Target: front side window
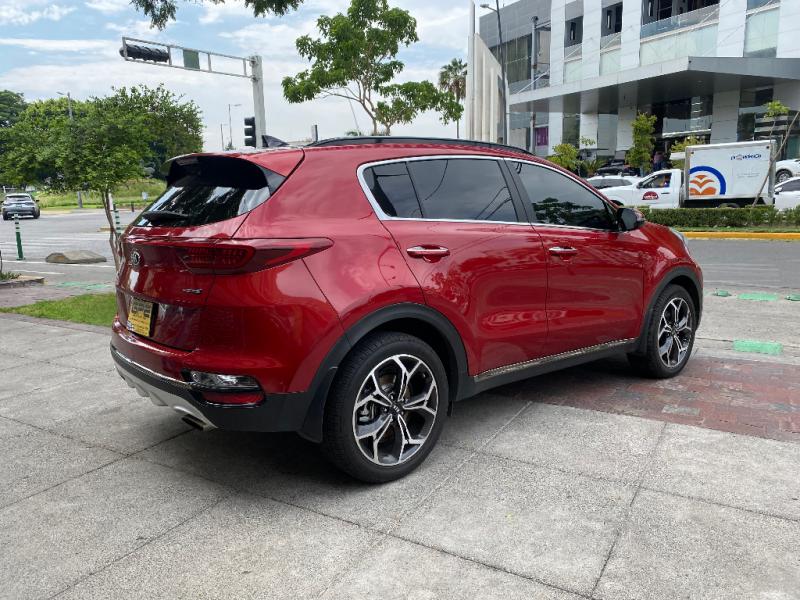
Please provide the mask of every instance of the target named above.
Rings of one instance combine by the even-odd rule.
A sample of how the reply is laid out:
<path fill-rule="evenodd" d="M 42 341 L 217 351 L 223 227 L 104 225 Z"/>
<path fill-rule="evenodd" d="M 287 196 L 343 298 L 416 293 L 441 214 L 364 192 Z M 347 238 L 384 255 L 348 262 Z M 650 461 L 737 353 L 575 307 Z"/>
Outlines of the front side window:
<path fill-rule="evenodd" d="M 645 181 L 641 185 L 641 189 L 653 189 L 668 188 L 670 184 L 671 178 L 671 173 L 664 173 L 653 177 Z"/>
<path fill-rule="evenodd" d="M 473 159 L 460 159 L 439 159 L 412 161 L 408 162 L 408 168 L 420 202 L 423 218 L 430 219 L 514 222 L 518 221 L 512 198 L 499 164 L 496 160 Z"/>
<path fill-rule="evenodd" d="M 536 221 L 545 224 L 564 225 L 596 229 L 612 229 L 613 225 L 608 207 L 604 201 L 587 189 L 561 173 L 541 166 L 518 162 L 510 162 L 511 166 L 519 175 L 526 193 L 532 205 Z"/>
<path fill-rule="evenodd" d="M 781 192 L 791 192 L 800 191 L 800 179 L 791 181 L 785 183 L 781 186 L 775 189 Z"/>

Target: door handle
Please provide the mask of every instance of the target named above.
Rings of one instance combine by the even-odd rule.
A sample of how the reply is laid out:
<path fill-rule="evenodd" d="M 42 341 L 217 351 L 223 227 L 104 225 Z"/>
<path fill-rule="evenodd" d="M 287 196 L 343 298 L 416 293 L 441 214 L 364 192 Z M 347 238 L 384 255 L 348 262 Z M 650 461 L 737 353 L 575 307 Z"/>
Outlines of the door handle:
<path fill-rule="evenodd" d="M 572 247 L 557 246 L 549 248 L 549 254 L 557 256 L 567 256 L 567 257 L 576 255 L 578 252 L 578 250 Z"/>
<path fill-rule="evenodd" d="M 413 258 L 420 258 L 428 262 L 434 262 L 446 256 L 449 256 L 450 252 L 448 248 L 440 246 L 428 245 L 419 245 L 408 248 L 406 251 L 409 256 Z"/>

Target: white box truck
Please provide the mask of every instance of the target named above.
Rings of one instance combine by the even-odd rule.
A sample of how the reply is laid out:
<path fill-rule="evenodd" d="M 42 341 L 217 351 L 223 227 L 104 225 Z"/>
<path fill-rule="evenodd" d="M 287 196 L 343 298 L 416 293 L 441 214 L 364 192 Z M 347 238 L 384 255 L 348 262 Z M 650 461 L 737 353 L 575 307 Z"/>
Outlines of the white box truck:
<path fill-rule="evenodd" d="M 671 160 L 685 160 L 684 170 L 670 169 L 654 172 L 633 186 L 606 188 L 601 192 L 611 200 L 629 206 L 648 206 L 652 208 L 668 208 L 687 207 L 704 208 L 725 206 L 740 207 L 751 205 L 758 195 L 760 204 L 774 204 L 775 165 L 772 159 L 776 144 L 772 141 L 745 142 L 691 146 L 686 148 L 685 153 L 672 153 Z"/>

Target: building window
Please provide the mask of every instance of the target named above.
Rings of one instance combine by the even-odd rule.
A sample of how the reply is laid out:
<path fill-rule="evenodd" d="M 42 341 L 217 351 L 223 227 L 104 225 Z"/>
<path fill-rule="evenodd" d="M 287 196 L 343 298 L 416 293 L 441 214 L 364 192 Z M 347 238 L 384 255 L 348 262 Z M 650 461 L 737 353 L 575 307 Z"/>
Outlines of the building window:
<path fill-rule="evenodd" d="M 510 85 L 522 81 L 529 81 L 531 77 L 532 51 L 532 36 L 528 35 L 504 42 L 503 46 L 506 62 L 507 79 Z M 501 59 L 499 45 L 491 48 L 492 53 L 499 62 Z"/>
<path fill-rule="evenodd" d="M 583 16 L 567 21 L 565 27 L 565 47 L 575 46 L 582 43 L 583 25 Z"/>
<path fill-rule="evenodd" d="M 744 57 L 765 57 L 772 58 L 776 57 L 777 51 L 778 25 L 779 9 L 774 9 L 755 13 L 747 16 L 745 33 L 744 52 Z"/>

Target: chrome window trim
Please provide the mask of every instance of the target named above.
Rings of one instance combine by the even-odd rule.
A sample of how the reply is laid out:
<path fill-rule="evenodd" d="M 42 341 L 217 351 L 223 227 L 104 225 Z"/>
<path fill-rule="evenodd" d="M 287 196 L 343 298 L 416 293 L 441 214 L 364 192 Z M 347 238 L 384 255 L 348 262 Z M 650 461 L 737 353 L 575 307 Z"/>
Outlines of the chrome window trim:
<path fill-rule="evenodd" d="M 544 227 L 553 227 L 580 230 L 616 233 L 620 232 L 612 228 L 606 229 L 593 228 L 580 226 L 556 224 L 545 223 L 532 220 L 531 224 L 534 228 L 538 225 Z M 570 178 L 558 169 L 542 163 L 528 161 L 516 158 L 504 158 L 508 162 L 514 162 L 542 168 L 552 171 L 569 180 Z M 609 202 L 604 197 L 598 194 L 598 190 L 593 189 L 590 185 L 585 185 L 581 182 L 574 182 L 595 196 L 609 208 Z"/>
<path fill-rule="evenodd" d="M 485 371 L 473 377 L 473 380 L 477 383 L 499 376 L 508 374 L 523 370 L 532 367 L 539 366 L 562 360 L 585 355 L 622 346 L 636 341 L 636 338 L 629 338 L 625 339 L 612 341 L 592 346 L 547 356 L 518 363 L 502 366 Z"/>
<path fill-rule="evenodd" d="M 510 222 L 506 221 L 486 220 L 455 219 L 400 217 L 389 216 L 384 212 L 374 197 L 364 177 L 364 171 L 369 168 L 402 162 L 414 162 L 432 160 L 475 159 L 484 160 L 491 160 L 498 163 L 505 158 L 483 155 L 460 154 L 456 155 L 430 155 L 390 159 L 366 163 L 359 166 L 357 170 L 357 177 L 363 191 L 380 221 L 439 222 L 475 224 L 516 225 L 530 227 L 530 223 L 526 221 L 516 221 Z M 502 176 L 502 168 L 498 165 Z M 518 212 L 515 205 L 515 212 Z"/>

